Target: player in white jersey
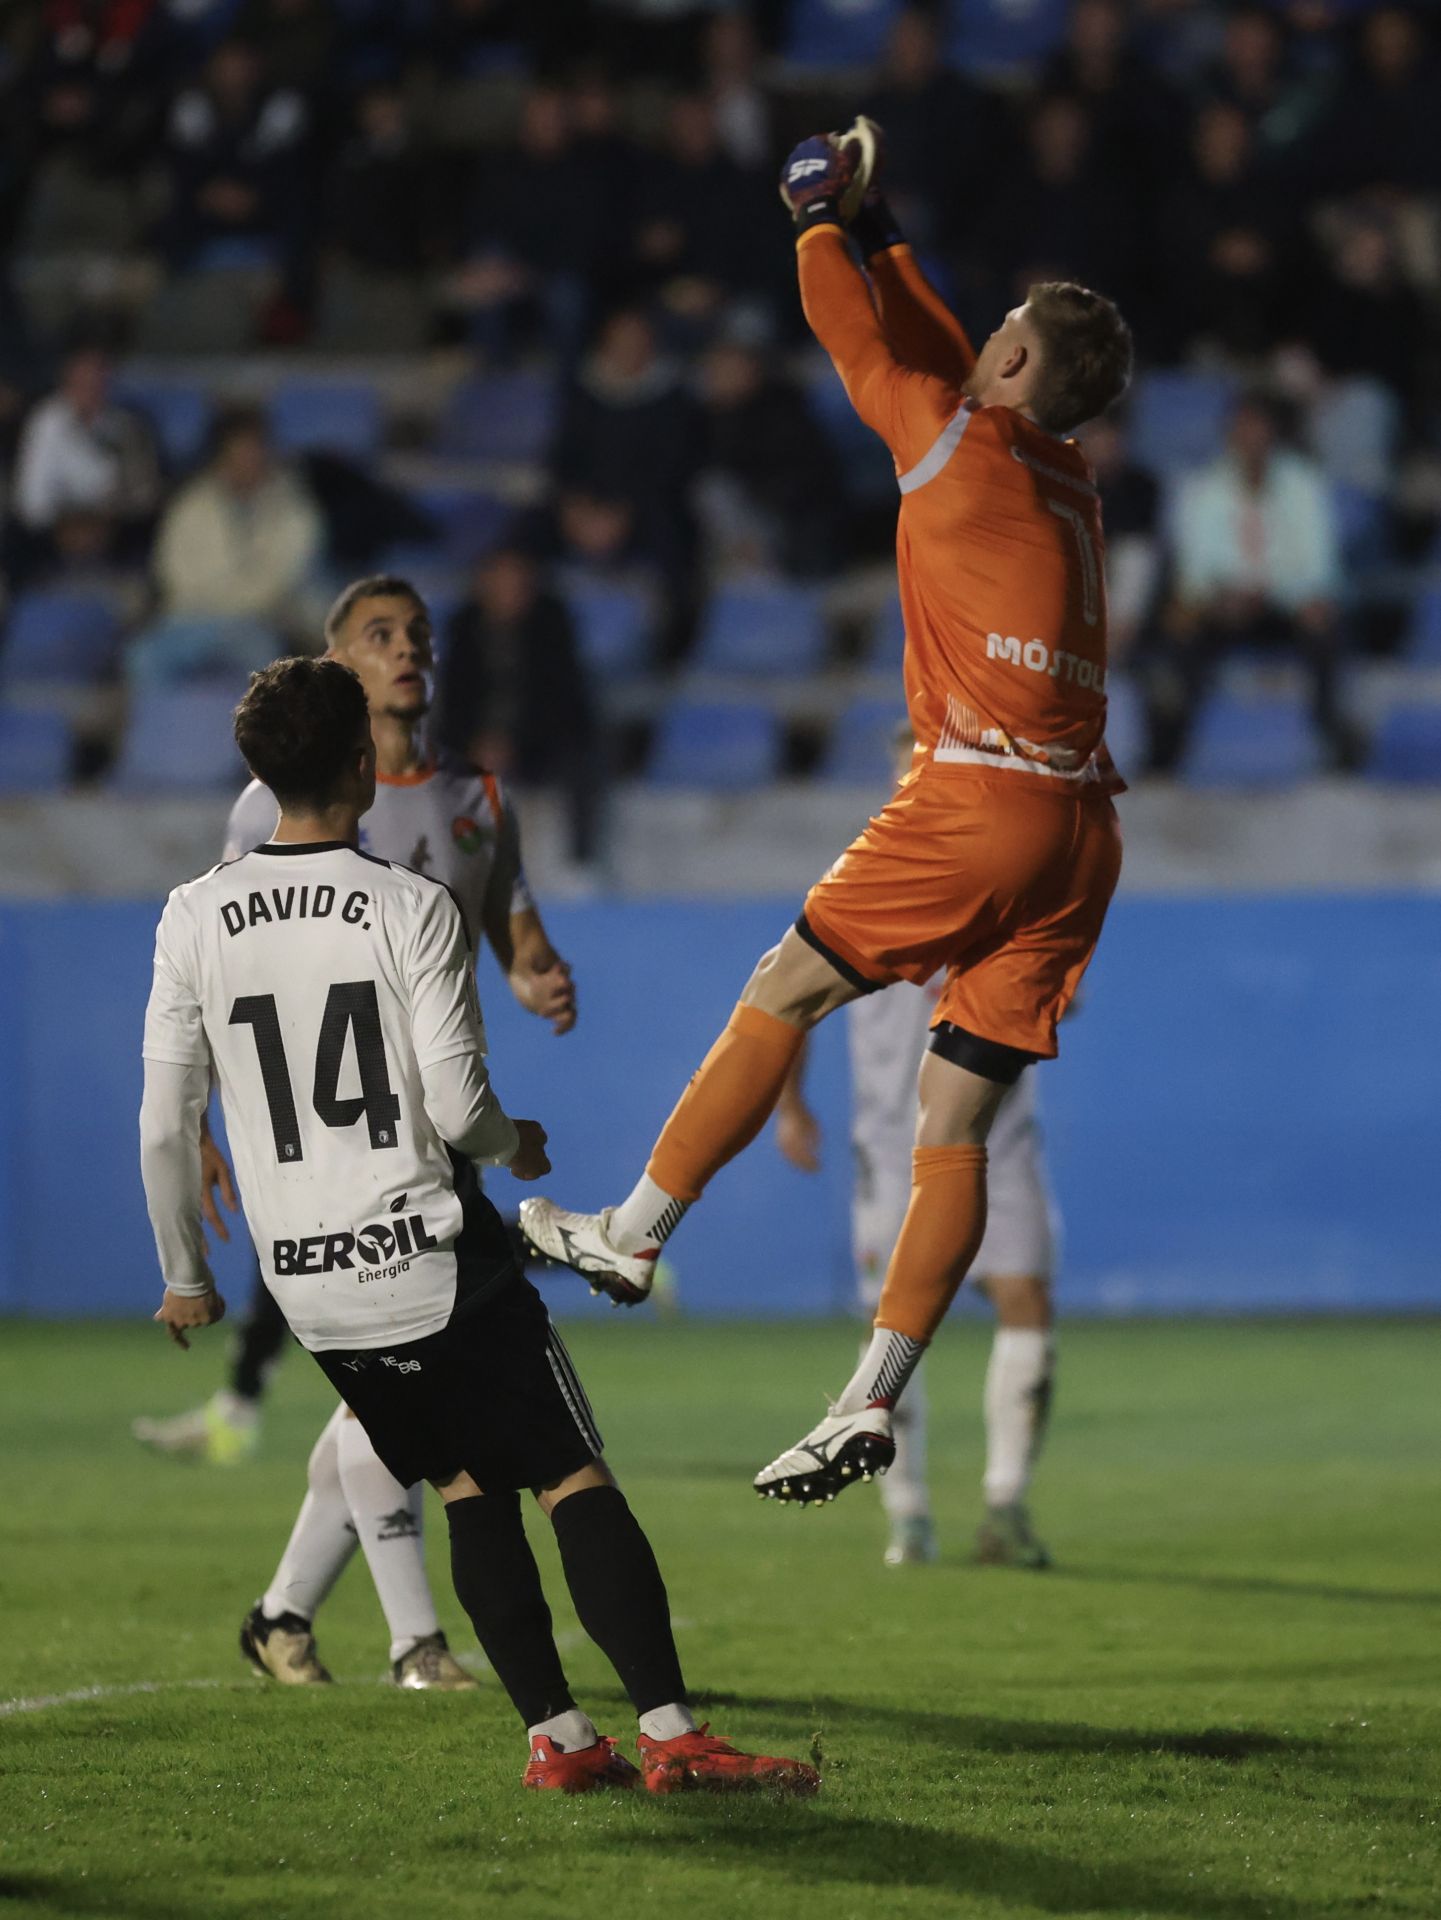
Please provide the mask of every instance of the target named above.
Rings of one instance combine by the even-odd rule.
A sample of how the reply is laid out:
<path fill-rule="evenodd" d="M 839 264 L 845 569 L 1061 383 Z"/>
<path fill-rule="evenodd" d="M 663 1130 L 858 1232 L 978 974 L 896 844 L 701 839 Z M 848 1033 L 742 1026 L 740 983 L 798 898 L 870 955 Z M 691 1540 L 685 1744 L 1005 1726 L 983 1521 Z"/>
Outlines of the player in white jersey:
<path fill-rule="evenodd" d="M 367 695 L 378 756 L 376 801 L 362 826 L 362 847 L 444 881 L 456 896 L 473 937 L 485 936 L 520 1002 L 564 1033 L 576 1023 L 572 973 L 550 942 L 524 878 L 517 821 L 497 780 L 448 754 L 431 755 L 423 738 L 433 682 L 432 636 L 427 609 L 410 582 L 390 575 L 356 581 L 339 596 L 325 623 L 329 652 L 356 670 Z M 359 1544 L 366 1558 L 389 1626 L 392 1675 L 403 1688 L 461 1688 L 475 1685 L 447 1651 L 425 1573 L 420 1489 L 405 1493 L 377 1459 L 362 1429 L 338 1409 L 309 1456 L 307 1494 L 285 1553 L 257 1611 L 243 1629 L 242 1646 L 254 1665 L 287 1684 L 320 1684 L 330 1679 L 316 1651 L 310 1623 Z M 232 1346 L 229 1380 L 205 1405 L 169 1419 L 136 1421 L 136 1436 L 163 1452 L 232 1463 L 250 1456 L 258 1437 L 260 1407 L 268 1374 L 288 1335 L 273 1295 L 258 1276 L 250 1309 Z M 226 860 L 268 840 L 277 818 L 277 800 L 260 781 L 251 782 L 232 808 L 224 850 Z M 229 1167 L 207 1131 L 203 1153 L 206 1219 L 224 1239 L 229 1234 L 217 1197 L 235 1208 Z"/>
<path fill-rule="evenodd" d="M 338 660 L 288 659 L 254 676 L 236 715 L 237 744 L 282 805 L 273 839 L 172 893 L 160 922 L 145 1030 L 140 1162 L 166 1290 L 157 1317 L 180 1345 L 225 1313 L 205 1259 L 199 1131 L 213 1075 L 218 1082 L 243 1205 L 265 1276 L 298 1340 L 311 1352 L 402 1486 L 429 1478 L 447 1507 L 456 1593 L 530 1734 L 526 1785 L 573 1791 L 644 1784 L 657 1793 L 754 1779 L 807 1792 L 819 1784 L 814 1768 L 739 1752 L 694 1726 L 671 1630 L 666 1591 L 649 1544 L 606 1466 L 587 1399 L 538 1294 L 519 1270 L 504 1227 L 476 1178 L 477 1161 L 532 1181 L 550 1169 L 541 1127 L 507 1117 L 489 1081 L 470 939 L 456 900 L 443 884 L 359 851 L 358 822 L 374 798 L 376 754 L 364 689 Z M 566 1582 L 583 1627 L 612 1663 L 639 1717 L 639 1770 L 574 1705 L 517 1497 L 528 1486 L 553 1524 Z"/>

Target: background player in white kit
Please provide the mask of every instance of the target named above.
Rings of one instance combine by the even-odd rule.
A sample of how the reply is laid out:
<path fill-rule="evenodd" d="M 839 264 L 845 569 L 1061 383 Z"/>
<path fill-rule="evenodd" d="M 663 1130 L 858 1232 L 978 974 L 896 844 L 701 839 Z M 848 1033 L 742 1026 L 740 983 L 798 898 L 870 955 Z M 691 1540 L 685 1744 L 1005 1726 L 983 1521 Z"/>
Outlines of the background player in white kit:
<path fill-rule="evenodd" d="M 655 1793 L 754 1782 L 811 1792 L 820 1777 L 801 1762 L 740 1753 L 693 1722 L 672 1634 L 666 1592 L 651 1547 L 605 1464 L 590 1408 L 566 1351 L 477 1177 L 475 1164 L 507 1165 L 523 1181 L 550 1171 L 541 1127 L 507 1117 L 489 1082 L 471 945 L 456 899 L 442 883 L 358 851 L 358 822 L 375 797 L 375 751 L 361 682 L 337 660 L 287 659 L 254 676 L 236 715 L 237 744 L 282 803 L 273 839 L 172 892 L 159 927 L 145 1030 L 140 1162 L 166 1290 L 157 1316 L 178 1343 L 225 1312 L 204 1257 L 199 1123 L 217 1078 L 251 1237 L 287 1322 L 364 1426 L 379 1456 L 404 1487 L 429 1478 L 446 1504 L 456 1591 L 531 1737 L 525 1785 L 574 1791 L 644 1784 Z M 554 1641 L 548 1607 L 521 1517 L 518 1489 L 530 1487 L 550 1521 L 579 1621 L 613 1665 L 639 1717 L 639 1769 L 623 1759 L 573 1701 Z"/>
<path fill-rule="evenodd" d="M 986 1513 L 976 1535 L 976 1559 L 982 1563 L 1044 1568 L 1050 1557 L 1031 1529 L 1025 1498 L 1048 1420 L 1054 1377 L 1052 1281 L 1058 1242 L 1058 1222 L 1045 1166 L 1033 1073 L 1027 1072 L 1004 1094 L 990 1134 L 987 1227 L 969 1276 L 990 1301 L 998 1316 L 984 1393 L 986 1456 L 983 1484 Z M 871 1317 L 909 1202 L 918 1099 L 918 1074 L 935 1010 L 936 990 L 903 982 L 853 1003 L 846 1011 L 852 1082 L 852 1242 L 860 1305 Z M 927 1402 L 923 1365 L 894 1416 L 895 1461 L 879 1485 L 892 1533 L 884 1558 L 890 1566 L 931 1561 L 937 1552 L 927 1473 Z M 818 1170 L 821 1129 L 803 1094 L 804 1053 L 784 1088 L 777 1110 L 777 1144 L 790 1163 L 806 1173 Z M 897 737 L 898 779 L 906 770 L 914 743 L 908 727 Z"/>
<path fill-rule="evenodd" d="M 433 692 L 432 628 L 424 602 L 408 580 L 374 575 L 347 586 L 327 615 L 328 652 L 355 670 L 366 692 L 377 756 L 377 797 L 360 830 L 363 848 L 439 879 L 451 888 L 477 944 L 483 934 L 520 1002 L 564 1034 L 576 1023 L 576 1001 L 571 971 L 552 946 L 524 879 L 518 824 L 498 781 L 451 754 L 430 752 L 423 731 Z M 362 1428 L 339 1408 L 310 1455 L 307 1494 L 277 1573 L 242 1630 L 242 1645 L 253 1664 L 286 1684 L 319 1684 L 329 1679 L 316 1651 L 310 1623 L 359 1545 L 365 1555 L 389 1626 L 392 1675 L 403 1688 L 465 1688 L 476 1684 L 450 1656 L 438 1623 L 424 1564 L 421 1487 L 406 1491 L 380 1463 Z M 234 1463 L 253 1452 L 267 1375 L 289 1337 L 280 1309 L 258 1275 L 253 1302 L 233 1344 L 229 1382 L 202 1406 L 168 1419 L 136 1421 L 136 1436 L 162 1451 Z M 260 781 L 251 781 L 231 812 L 223 855 L 228 861 L 269 839 L 278 816 L 277 800 Z M 224 1239 L 229 1234 L 216 1199 L 236 1205 L 229 1167 L 207 1131 L 203 1160 L 205 1217 Z"/>

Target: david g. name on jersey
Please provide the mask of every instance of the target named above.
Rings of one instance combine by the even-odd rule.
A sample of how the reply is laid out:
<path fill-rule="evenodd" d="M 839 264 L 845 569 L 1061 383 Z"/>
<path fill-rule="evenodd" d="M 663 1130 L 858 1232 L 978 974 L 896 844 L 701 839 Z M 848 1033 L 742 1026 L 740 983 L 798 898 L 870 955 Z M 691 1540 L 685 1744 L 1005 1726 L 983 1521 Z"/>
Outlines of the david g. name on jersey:
<path fill-rule="evenodd" d="M 310 1236 L 298 1240 L 280 1239 L 273 1242 L 273 1271 L 278 1275 L 317 1275 L 361 1268 L 359 1285 L 407 1272 L 411 1255 L 434 1250 L 440 1243 L 428 1233 L 421 1213 L 414 1213 L 361 1227 L 358 1231 Z M 398 1256 L 390 1265 L 381 1265 L 393 1256 Z"/>
<path fill-rule="evenodd" d="M 221 917 L 228 932 L 232 937 L 257 924 L 296 919 L 322 919 L 330 916 L 334 907 L 335 888 L 322 884 L 312 889 L 307 885 L 268 889 L 271 906 L 266 905 L 267 893 L 261 890 L 250 891 L 246 908 L 238 901 L 225 901 L 221 907 Z M 357 889 L 348 895 L 340 911 L 342 921 L 365 928 L 371 923 L 364 917 L 371 901 L 368 893 Z"/>

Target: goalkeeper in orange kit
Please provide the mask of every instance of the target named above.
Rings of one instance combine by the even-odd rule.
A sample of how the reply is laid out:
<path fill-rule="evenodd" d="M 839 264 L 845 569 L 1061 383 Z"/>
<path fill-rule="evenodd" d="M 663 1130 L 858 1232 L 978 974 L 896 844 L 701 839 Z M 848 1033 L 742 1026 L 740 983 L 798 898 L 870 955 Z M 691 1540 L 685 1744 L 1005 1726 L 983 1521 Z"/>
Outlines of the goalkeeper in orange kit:
<path fill-rule="evenodd" d="M 1120 837 L 1111 796 L 1124 788 L 1105 749 L 1106 615 L 1099 499 L 1085 459 L 1069 433 L 1118 398 L 1130 377 L 1130 331 L 1108 298 L 1072 283 L 1037 284 L 975 354 L 875 196 L 863 200 L 871 130 L 860 122 L 848 136 L 814 136 L 789 156 L 780 189 L 796 223 L 799 285 L 808 322 L 835 364 L 855 408 L 893 453 L 900 497 L 897 560 L 906 635 L 904 681 L 917 751 L 892 800 L 812 890 L 794 927 L 761 959 L 728 1023 L 665 1125 L 643 1176 L 624 1203 L 595 1215 L 568 1212 L 541 1198 L 522 1205 L 522 1228 L 533 1243 L 627 1305 L 647 1294 L 661 1247 L 714 1174 L 756 1136 L 775 1105 L 808 1029 L 840 1005 L 898 982 L 944 977 L 923 1064 L 910 1205 L 885 1277 L 868 1352 L 826 1419 L 755 1478 L 761 1494 L 802 1503 L 826 1498 L 894 1458 L 891 1412 L 967 1272 L 986 1226 L 986 1139 L 999 1102 L 1029 1064 L 1056 1054 L 1056 1027 L 1091 957 L 1120 871 Z"/>

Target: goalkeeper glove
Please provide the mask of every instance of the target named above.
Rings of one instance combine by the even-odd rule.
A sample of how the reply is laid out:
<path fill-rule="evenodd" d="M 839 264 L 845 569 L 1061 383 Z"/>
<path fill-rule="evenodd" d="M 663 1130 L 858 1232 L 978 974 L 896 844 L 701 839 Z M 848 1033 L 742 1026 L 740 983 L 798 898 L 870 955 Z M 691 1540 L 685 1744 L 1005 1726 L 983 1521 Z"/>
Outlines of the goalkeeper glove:
<path fill-rule="evenodd" d="M 792 150 L 782 169 L 779 188 L 782 201 L 790 211 L 798 231 L 803 232 L 822 224 L 844 225 L 842 203 L 854 181 L 855 156 L 828 134 L 809 137 Z"/>

